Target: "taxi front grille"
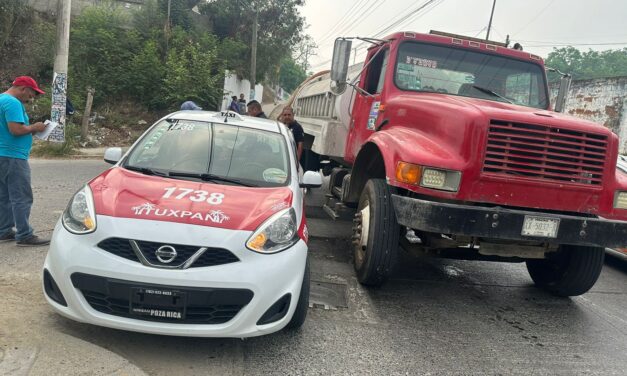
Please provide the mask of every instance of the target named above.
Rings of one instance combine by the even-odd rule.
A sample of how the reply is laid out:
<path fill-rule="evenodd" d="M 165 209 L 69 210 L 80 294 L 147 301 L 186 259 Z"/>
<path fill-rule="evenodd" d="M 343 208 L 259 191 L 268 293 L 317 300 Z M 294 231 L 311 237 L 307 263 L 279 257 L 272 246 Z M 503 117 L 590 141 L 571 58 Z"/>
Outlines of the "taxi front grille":
<path fill-rule="evenodd" d="M 607 136 L 546 126 L 492 120 L 490 124 L 487 139 L 483 169 L 484 175 L 510 176 L 516 176 L 542 180 L 590 186 L 598 186 L 602 185 L 608 143 Z"/>
<path fill-rule="evenodd" d="M 240 312 L 253 298 L 253 292 L 246 289 L 208 288 L 152 285 L 136 282 L 108 278 L 80 273 L 75 273 L 70 277 L 74 287 L 80 290 L 88 304 L 96 311 L 111 315 L 148 321 L 167 322 L 177 324 L 220 324 L 228 322 Z M 133 315 L 130 310 L 133 290 L 140 287 L 174 290 L 186 296 L 184 310 L 185 314 L 183 320 L 176 320 L 158 317 Z"/>
<path fill-rule="evenodd" d="M 103 240 L 98 245 L 98 247 L 119 257 L 157 267 L 178 267 L 182 265 L 202 248 L 207 248 L 189 267 L 192 268 L 213 266 L 226 264 L 240 261 L 235 255 L 226 249 L 165 243 L 142 241 L 115 237 Z M 156 255 L 156 251 L 163 246 L 171 246 L 176 250 L 177 254 L 176 258 L 170 263 L 164 263 L 159 260 Z M 132 246 L 133 240 L 137 245 L 137 249 L 142 255 L 145 262 L 142 261 Z"/>

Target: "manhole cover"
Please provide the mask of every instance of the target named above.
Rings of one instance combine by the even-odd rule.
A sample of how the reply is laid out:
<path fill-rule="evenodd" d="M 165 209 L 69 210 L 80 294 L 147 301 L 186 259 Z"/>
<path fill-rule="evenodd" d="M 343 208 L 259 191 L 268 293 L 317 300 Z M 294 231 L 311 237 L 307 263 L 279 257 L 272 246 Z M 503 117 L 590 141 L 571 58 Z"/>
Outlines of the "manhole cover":
<path fill-rule="evenodd" d="M 325 309 L 330 309 L 334 310 L 340 308 L 348 308 L 347 301 L 347 285 L 345 284 L 311 280 L 309 303 L 311 307 L 317 306 L 321 306 Z"/>

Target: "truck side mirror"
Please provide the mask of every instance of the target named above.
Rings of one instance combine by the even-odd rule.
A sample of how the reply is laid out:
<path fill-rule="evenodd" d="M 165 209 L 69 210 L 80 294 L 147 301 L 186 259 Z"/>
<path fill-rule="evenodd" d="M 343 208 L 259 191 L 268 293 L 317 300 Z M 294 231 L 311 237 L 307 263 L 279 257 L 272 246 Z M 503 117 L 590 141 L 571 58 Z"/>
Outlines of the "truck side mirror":
<path fill-rule="evenodd" d="M 559 89 L 554 108 L 555 112 L 564 112 L 567 98 L 572 78 L 570 75 L 566 74 L 561 77 Z"/>
<path fill-rule="evenodd" d="M 339 38 L 335 40 L 334 47 L 330 77 L 332 81 L 336 81 L 338 85 L 339 84 L 345 83 L 347 78 L 351 47 L 353 41 L 345 39 Z"/>

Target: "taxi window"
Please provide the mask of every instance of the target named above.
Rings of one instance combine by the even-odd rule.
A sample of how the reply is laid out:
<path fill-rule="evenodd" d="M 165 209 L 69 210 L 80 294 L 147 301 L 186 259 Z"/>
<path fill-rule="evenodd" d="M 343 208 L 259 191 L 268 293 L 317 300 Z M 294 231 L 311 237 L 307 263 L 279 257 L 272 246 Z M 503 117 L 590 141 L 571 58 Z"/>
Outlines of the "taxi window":
<path fill-rule="evenodd" d="M 153 169 L 163 173 L 178 172 L 214 175 L 239 180 L 255 186 L 280 186 L 288 184 L 289 172 L 289 158 L 285 141 L 281 134 L 228 124 L 181 120 L 161 122 L 152 128 L 131 151 L 126 163 L 132 167 Z"/>

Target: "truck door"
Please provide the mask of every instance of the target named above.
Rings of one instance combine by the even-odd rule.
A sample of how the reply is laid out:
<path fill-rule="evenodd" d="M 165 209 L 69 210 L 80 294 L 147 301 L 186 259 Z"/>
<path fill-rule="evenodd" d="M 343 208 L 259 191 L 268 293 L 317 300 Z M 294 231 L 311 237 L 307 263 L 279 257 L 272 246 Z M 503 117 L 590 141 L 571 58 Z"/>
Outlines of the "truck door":
<path fill-rule="evenodd" d="M 355 158 L 366 139 L 373 133 L 376 126 L 379 125 L 378 115 L 389 57 L 389 48 L 380 47 L 384 49 L 374 49 L 369 52 L 366 62 L 372 60 L 362 75 L 358 85 L 365 92 L 355 91 L 356 96 L 352 110 L 351 120 L 345 156 L 345 159 L 350 162 L 354 162 Z"/>

